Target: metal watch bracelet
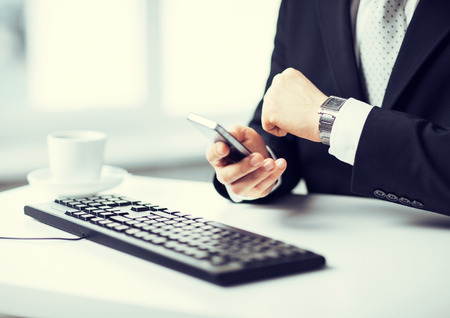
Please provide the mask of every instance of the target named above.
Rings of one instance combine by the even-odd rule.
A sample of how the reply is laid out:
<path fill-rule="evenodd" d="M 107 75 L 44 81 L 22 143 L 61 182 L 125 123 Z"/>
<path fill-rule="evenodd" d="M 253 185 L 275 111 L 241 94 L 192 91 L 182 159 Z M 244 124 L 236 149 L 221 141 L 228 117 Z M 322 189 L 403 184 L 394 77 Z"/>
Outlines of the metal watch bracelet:
<path fill-rule="evenodd" d="M 338 112 L 343 105 L 347 100 L 343 98 L 332 96 L 330 96 L 321 106 L 318 113 L 320 114 L 319 125 L 319 134 L 321 142 L 326 145 L 330 145 L 330 139 L 332 128 Z"/>

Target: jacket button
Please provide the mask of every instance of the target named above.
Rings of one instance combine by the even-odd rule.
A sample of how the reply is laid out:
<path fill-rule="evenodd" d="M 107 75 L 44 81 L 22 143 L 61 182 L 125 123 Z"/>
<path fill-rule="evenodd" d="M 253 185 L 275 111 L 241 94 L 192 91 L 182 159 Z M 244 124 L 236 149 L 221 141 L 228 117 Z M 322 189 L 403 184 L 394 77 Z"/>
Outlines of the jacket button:
<path fill-rule="evenodd" d="M 397 195 L 390 193 L 389 192 L 386 196 L 386 199 L 391 202 L 397 202 L 398 200 L 398 199 Z"/>
<path fill-rule="evenodd" d="M 420 209 L 424 207 L 423 203 L 415 200 L 411 202 L 411 205 L 416 208 L 419 208 Z"/>
<path fill-rule="evenodd" d="M 404 197 L 400 197 L 399 199 L 399 203 L 403 204 L 404 205 L 409 206 L 411 205 L 411 201 L 408 198 Z"/>
<path fill-rule="evenodd" d="M 374 193 L 375 197 L 382 199 L 384 199 L 386 197 L 386 193 L 383 191 L 379 189 L 375 190 Z"/>

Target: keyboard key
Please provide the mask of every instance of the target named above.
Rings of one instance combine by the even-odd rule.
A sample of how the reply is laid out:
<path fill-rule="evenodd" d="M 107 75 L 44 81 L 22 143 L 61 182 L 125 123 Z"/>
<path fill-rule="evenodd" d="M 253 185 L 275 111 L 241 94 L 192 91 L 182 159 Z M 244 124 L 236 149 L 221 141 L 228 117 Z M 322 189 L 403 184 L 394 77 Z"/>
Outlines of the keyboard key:
<path fill-rule="evenodd" d="M 170 213 L 179 217 L 187 217 L 185 216 L 189 217 L 191 215 L 189 214 L 184 213 L 178 211 Z"/>
<path fill-rule="evenodd" d="M 89 207 L 88 205 L 82 204 L 78 204 L 73 207 L 79 210 L 83 210 Z"/>
<path fill-rule="evenodd" d="M 89 213 L 94 215 L 99 216 L 100 212 L 101 213 L 107 212 L 105 211 L 100 209 L 94 208 L 94 210 L 90 210 Z"/>
<path fill-rule="evenodd" d="M 150 219 L 146 216 L 141 216 L 143 217 L 134 218 L 134 220 L 142 222 L 149 220 Z"/>
<path fill-rule="evenodd" d="M 85 214 L 87 215 L 81 215 L 79 218 L 84 221 L 88 221 L 94 218 L 95 218 L 95 216 L 90 214 Z"/>
<path fill-rule="evenodd" d="M 151 209 L 147 206 L 133 206 L 132 205 L 131 210 L 137 212 L 141 212 L 150 210 Z"/>
<path fill-rule="evenodd" d="M 67 202 L 65 205 L 72 208 L 76 208 L 76 205 L 79 205 L 79 202 L 77 201 L 69 201 L 71 202 Z"/>
<path fill-rule="evenodd" d="M 215 255 L 216 256 L 212 256 L 210 260 L 211 264 L 216 265 L 223 265 L 227 263 L 229 263 L 228 262 L 227 258 L 221 256 Z"/>
<path fill-rule="evenodd" d="M 176 217 L 177 216 L 172 215 L 172 214 L 161 211 L 152 211 L 151 214 L 154 215 L 166 218 L 172 219 Z"/>
<path fill-rule="evenodd" d="M 134 226 L 132 225 L 140 223 L 139 221 L 131 219 L 128 219 L 128 221 L 124 221 L 126 222 L 124 223 L 130 226 Z"/>
<path fill-rule="evenodd" d="M 201 226 L 200 228 L 205 231 L 213 230 L 214 228 L 213 226 L 209 225 L 203 225 L 205 226 Z"/>
<path fill-rule="evenodd" d="M 151 209 L 153 210 L 151 211 L 164 211 L 164 212 L 168 209 L 165 207 L 155 207 Z M 170 214 L 169 212 L 168 214 Z"/>
<path fill-rule="evenodd" d="M 109 222 L 111 223 L 108 223 L 104 226 L 111 229 L 122 224 L 115 222 Z"/>
<path fill-rule="evenodd" d="M 140 231 L 134 234 L 132 235 L 137 238 L 141 238 L 148 234 L 148 233 L 144 231 Z"/>
<path fill-rule="evenodd" d="M 131 202 L 124 200 L 115 200 L 117 201 L 113 201 L 117 204 L 122 207 L 123 206 L 127 206 L 131 205 Z"/>
<path fill-rule="evenodd" d="M 95 217 L 91 219 L 90 218 L 90 222 L 96 224 L 100 221 L 102 221 L 106 220 L 100 217 Z"/>
<path fill-rule="evenodd" d="M 142 227 L 141 228 L 141 229 L 147 231 L 151 231 L 149 232 L 153 231 L 158 228 L 159 227 L 157 227 L 153 225 L 147 225 Z"/>
<path fill-rule="evenodd" d="M 170 214 L 179 213 L 179 210 L 175 210 L 167 209 L 165 210 L 164 211 L 164 212 Z"/>
<path fill-rule="evenodd" d="M 166 248 L 172 249 L 178 245 L 179 243 L 175 241 L 168 240 L 164 245 Z"/>
<path fill-rule="evenodd" d="M 172 220 L 167 220 L 169 221 L 164 221 L 164 223 L 169 225 L 170 224 L 175 224 L 179 222 Z"/>
<path fill-rule="evenodd" d="M 153 242 L 151 243 L 158 244 L 165 244 L 163 243 L 167 242 L 167 238 L 161 237 L 157 236 L 159 237 L 157 237 L 151 241 Z"/>
<path fill-rule="evenodd" d="M 82 211 L 77 211 L 79 212 L 74 212 L 73 211 L 72 216 L 79 218 L 79 217 L 84 215 L 88 215 L 88 214 Z"/>
<path fill-rule="evenodd" d="M 160 215 L 154 215 L 152 211 L 152 214 L 148 214 L 150 215 L 146 216 L 146 219 L 153 219 L 159 221 L 168 220 L 168 218 L 159 216 Z"/>
<path fill-rule="evenodd" d="M 123 224 L 128 221 L 130 221 L 130 219 L 122 216 L 111 216 L 109 219 L 116 222 Z"/>
<path fill-rule="evenodd" d="M 98 221 L 97 224 L 103 227 L 104 227 L 108 224 L 113 223 L 112 221 L 105 219 L 101 220 L 103 221 Z"/>
<path fill-rule="evenodd" d="M 108 218 L 115 215 L 114 213 L 110 212 L 101 212 L 97 214 L 97 215 L 101 217 Z"/>
<path fill-rule="evenodd" d="M 152 233 L 160 234 L 160 235 L 164 236 L 164 234 L 167 235 L 171 234 L 165 230 L 161 228 L 156 228 L 152 230 Z"/>
<path fill-rule="evenodd" d="M 146 204 L 141 204 L 148 207 L 151 209 L 158 208 L 159 206 L 160 205 L 149 203 L 144 203 Z"/>
<path fill-rule="evenodd" d="M 120 225 L 113 228 L 113 229 L 118 232 L 122 232 L 126 230 L 130 229 L 130 227 L 126 225 Z"/>
<path fill-rule="evenodd" d="M 129 212 L 127 211 L 116 210 L 114 209 L 115 210 L 110 210 L 110 212 L 117 214 L 115 215 L 125 216 L 129 214 Z"/>
<path fill-rule="evenodd" d="M 141 222 L 139 223 L 138 223 L 131 225 L 135 228 L 141 229 L 142 228 L 148 226 L 148 224 Z"/>
<path fill-rule="evenodd" d="M 154 234 L 149 234 L 145 235 L 141 238 L 146 241 L 151 241 L 157 238 L 158 238 L 158 236 Z"/>
<path fill-rule="evenodd" d="M 125 229 L 125 234 L 129 235 L 133 235 L 139 232 L 140 232 L 140 230 L 135 228 L 131 228 L 126 230 Z"/>
<path fill-rule="evenodd" d="M 209 257 L 209 254 L 206 252 L 201 250 L 195 249 L 194 249 L 195 251 L 193 255 L 192 256 L 197 259 L 205 259 Z"/>
<path fill-rule="evenodd" d="M 107 201 L 109 202 L 105 202 L 105 206 L 106 205 L 110 207 L 115 207 L 119 206 L 119 204 L 113 201 Z"/>
<path fill-rule="evenodd" d="M 68 215 L 72 216 L 73 213 L 78 212 L 79 212 L 79 210 L 73 209 L 67 209 L 65 212 L 66 215 Z"/>

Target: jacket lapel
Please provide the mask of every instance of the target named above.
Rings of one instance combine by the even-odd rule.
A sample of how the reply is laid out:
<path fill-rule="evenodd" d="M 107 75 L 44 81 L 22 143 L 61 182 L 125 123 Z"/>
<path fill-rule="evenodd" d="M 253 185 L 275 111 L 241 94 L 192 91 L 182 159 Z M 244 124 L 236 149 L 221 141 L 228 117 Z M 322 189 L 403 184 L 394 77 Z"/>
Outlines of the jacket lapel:
<path fill-rule="evenodd" d="M 397 100 L 422 65 L 436 48 L 446 37 L 450 30 L 450 1 L 446 0 L 421 0 L 418 5 L 409 26 L 390 78 L 383 103 L 383 108 L 392 108 L 395 104 Z"/>
<path fill-rule="evenodd" d="M 335 93 L 343 97 L 353 97 L 360 100 L 366 100 L 364 92 L 362 88 L 360 76 L 356 61 L 353 41 L 350 12 L 350 0 L 315 0 L 318 17 L 323 39 L 330 64 L 332 68 L 332 75 L 339 91 Z"/>

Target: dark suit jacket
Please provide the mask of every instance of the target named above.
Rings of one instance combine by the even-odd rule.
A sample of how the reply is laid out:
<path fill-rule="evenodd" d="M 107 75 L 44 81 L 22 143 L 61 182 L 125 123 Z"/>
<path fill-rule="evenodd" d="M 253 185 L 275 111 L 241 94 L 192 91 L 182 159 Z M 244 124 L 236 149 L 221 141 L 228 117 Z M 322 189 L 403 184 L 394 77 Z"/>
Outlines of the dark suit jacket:
<path fill-rule="evenodd" d="M 289 135 L 282 138 L 275 137 L 262 130 L 260 121 L 262 102 L 258 106 L 250 126 L 259 132 L 278 157 L 284 157 L 288 163 L 281 187 L 266 199 L 290 192 L 302 177 L 306 180 L 309 192 L 367 196 L 450 215 L 450 0 L 421 0 L 411 21 L 388 84 L 382 108 L 375 107 L 370 113 L 363 130 L 353 167 L 340 161 L 328 153 L 328 147 Z M 273 76 L 289 67 L 300 70 L 325 94 L 348 98 L 352 97 L 363 101 L 367 100 L 361 80 L 355 57 L 350 14 L 350 0 L 293 0 L 282 2 L 280 9 L 270 74 L 266 89 L 270 86 Z M 216 189 L 226 197 L 225 189 L 215 180 Z"/>

